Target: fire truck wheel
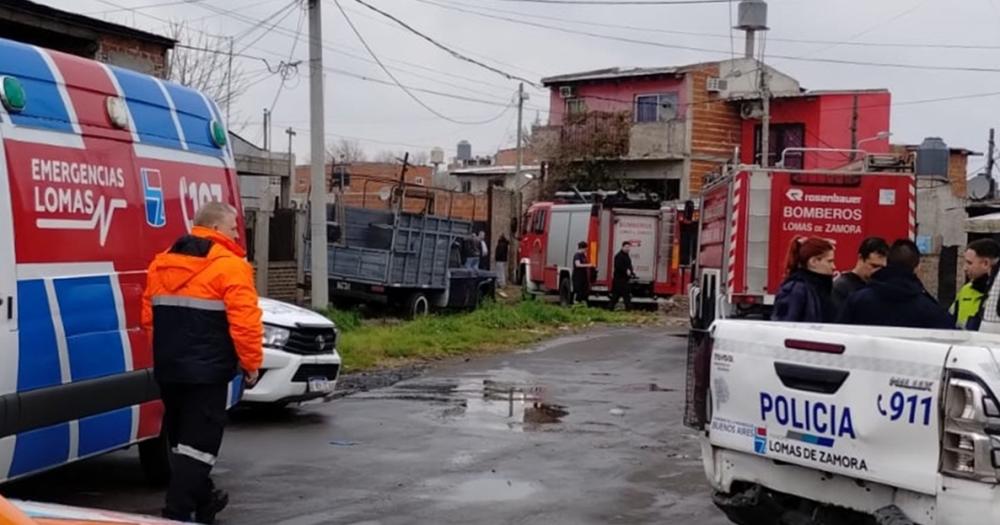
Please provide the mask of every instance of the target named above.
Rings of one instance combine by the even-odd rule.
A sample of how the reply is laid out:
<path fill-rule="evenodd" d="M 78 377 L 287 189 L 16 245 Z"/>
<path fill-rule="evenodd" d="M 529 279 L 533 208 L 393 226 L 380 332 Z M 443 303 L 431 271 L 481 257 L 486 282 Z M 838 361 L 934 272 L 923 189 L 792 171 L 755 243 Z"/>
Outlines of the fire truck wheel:
<path fill-rule="evenodd" d="M 561 278 L 559 286 L 559 294 L 560 304 L 563 306 L 568 306 L 573 304 L 572 289 L 570 279 L 565 276 Z"/>
<path fill-rule="evenodd" d="M 147 481 L 154 486 L 165 486 L 169 481 L 171 473 L 169 458 L 169 445 L 165 435 L 142 442 L 138 444 L 140 463 Z"/>
<path fill-rule="evenodd" d="M 407 317 L 412 319 L 428 315 L 430 312 L 430 302 L 425 294 L 421 292 L 415 292 L 410 295 L 406 303 L 406 307 L 405 312 Z"/>

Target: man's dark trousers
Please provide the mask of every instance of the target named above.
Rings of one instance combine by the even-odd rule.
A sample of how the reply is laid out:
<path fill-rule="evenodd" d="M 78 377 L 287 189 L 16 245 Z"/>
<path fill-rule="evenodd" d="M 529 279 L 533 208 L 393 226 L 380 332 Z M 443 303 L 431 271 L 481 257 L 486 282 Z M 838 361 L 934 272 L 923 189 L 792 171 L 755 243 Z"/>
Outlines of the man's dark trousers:
<path fill-rule="evenodd" d="M 614 310 L 620 297 L 623 300 L 626 310 L 631 309 L 631 295 L 630 282 L 628 278 L 614 278 L 612 284 L 612 288 L 610 296 L 610 309 Z"/>
<path fill-rule="evenodd" d="M 160 383 L 161 397 L 164 404 L 163 432 L 167 435 L 171 450 L 171 479 L 167 493 L 165 515 L 171 519 L 190 520 L 193 513 L 199 508 L 210 504 L 214 487 L 210 474 L 221 446 L 226 420 L 226 406 L 228 394 L 228 384 Z"/>

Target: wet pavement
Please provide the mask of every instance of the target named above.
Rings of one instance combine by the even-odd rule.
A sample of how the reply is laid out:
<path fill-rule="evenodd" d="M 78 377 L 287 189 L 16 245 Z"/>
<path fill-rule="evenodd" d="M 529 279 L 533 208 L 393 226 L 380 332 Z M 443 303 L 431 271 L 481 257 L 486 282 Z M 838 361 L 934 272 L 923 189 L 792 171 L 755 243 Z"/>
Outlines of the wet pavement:
<path fill-rule="evenodd" d="M 685 339 L 658 328 L 599 329 L 513 353 L 438 366 L 421 375 L 384 388 L 278 413 L 239 411 L 232 417 L 216 472 L 216 483 L 232 492 L 232 503 L 219 519 L 224 524 L 313 525 L 317 524 L 504 523 L 526 524 L 651 523 L 718 525 L 728 523 L 711 504 L 694 436 L 680 424 L 684 393 Z M 135 451 L 121 451 L 0 488 L 6 496 L 149 513 L 157 511 L 163 493 L 144 486 Z"/>

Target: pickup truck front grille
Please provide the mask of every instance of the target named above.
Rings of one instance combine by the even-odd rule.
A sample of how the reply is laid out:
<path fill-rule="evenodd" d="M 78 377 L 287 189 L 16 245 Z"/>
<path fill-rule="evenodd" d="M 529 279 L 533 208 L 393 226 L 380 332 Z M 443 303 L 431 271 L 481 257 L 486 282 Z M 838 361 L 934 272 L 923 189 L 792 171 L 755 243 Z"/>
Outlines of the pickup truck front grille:
<path fill-rule="evenodd" d="M 329 354 L 333 352 L 336 344 L 336 333 L 333 328 L 325 327 L 298 327 L 291 330 L 289 338 L 284 347 L 284 350 L 290 353 L 301 355 L 310 355 Z"/>

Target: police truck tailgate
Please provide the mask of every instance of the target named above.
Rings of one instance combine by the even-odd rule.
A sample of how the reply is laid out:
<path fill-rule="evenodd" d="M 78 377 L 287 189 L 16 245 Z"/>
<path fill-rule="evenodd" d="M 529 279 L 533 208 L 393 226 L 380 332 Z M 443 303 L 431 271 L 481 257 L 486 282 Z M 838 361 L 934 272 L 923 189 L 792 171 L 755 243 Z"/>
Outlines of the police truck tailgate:
<path fill-rule="evenodd" d="M 710 443 L 715 446 L 823 471 L 886 484 L 928 494 L 935 494 L 939 459 L 939 392 L 949 343 L 933 340 L 934 331 L 882 329 L 850 326 L 794 324 L 725 320 L 714 323 L 710 375 L 711 410 Z"/>

